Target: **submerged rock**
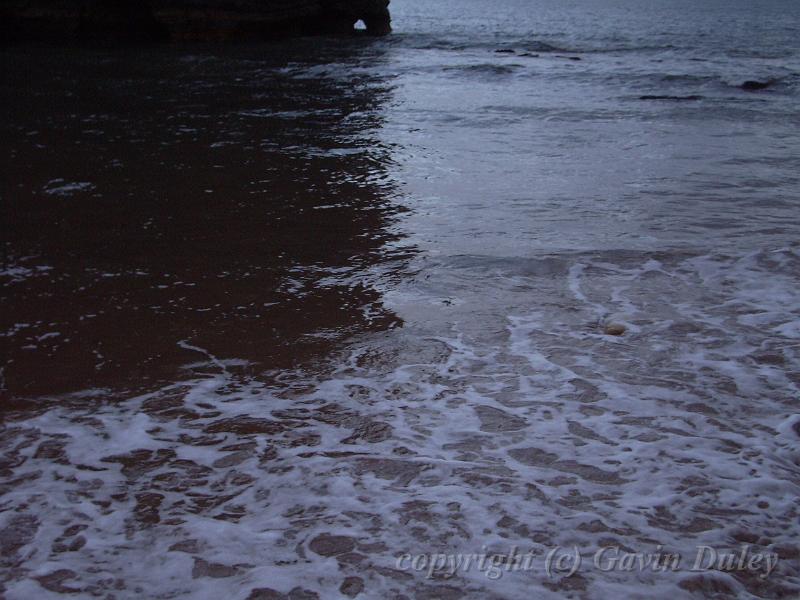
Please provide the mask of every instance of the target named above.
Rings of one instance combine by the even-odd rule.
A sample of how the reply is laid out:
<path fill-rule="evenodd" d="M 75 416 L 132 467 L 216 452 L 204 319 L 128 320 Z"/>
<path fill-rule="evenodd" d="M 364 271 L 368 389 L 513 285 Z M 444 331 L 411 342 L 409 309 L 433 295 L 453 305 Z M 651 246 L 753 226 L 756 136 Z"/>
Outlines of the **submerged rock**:
<path fill-rule="evenodd" d="M 146 2 L 135 0 L 118 0 L 114 2 L 99 0 L 5 0 L 0 6 L 0 32 L 6 41 L 30 41 L 106 39 L 112 41 L 138 39 L 149 40 L 188 40 L 265 39 L 295 35 L 340 34 L 352 33 L 357 22 L 362 20 L 368 34 L 381 35 L 391 32 L 388 0 L 153 0 Z"/>

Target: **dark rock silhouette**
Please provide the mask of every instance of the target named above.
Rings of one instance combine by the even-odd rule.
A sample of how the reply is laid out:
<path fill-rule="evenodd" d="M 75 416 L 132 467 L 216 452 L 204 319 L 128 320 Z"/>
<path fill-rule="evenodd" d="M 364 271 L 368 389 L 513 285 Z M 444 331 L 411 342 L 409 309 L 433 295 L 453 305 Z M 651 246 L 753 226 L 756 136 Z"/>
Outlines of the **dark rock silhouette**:
<path fill-rule="evenodd" d="M 100 0 L 4 0 L 0 6 L 0 32 L 4 41 L 99 40 L 190 40 L 263 39 L 296 35 L 339 34 L 353 33 L 356 22 L 362 20 L 368 34 L 381 35 L 391 32 L 388 0 L 119 0 L 111 2 Z"/>

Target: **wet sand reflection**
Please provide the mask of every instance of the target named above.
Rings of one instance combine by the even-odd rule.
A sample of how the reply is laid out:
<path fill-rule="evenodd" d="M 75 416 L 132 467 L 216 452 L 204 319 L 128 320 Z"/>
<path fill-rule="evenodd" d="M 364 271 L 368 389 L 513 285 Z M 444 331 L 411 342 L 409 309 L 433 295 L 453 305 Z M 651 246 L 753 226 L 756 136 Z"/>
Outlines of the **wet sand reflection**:
<path fill-rule="evenodd" d="M 278 45 L 180 49 L 166 47 L 124 51 L 72 50 L 58 56 L 44 48 L 7 51 L 10 67 L 1 95 L 12 116 L 3 126 L 3 324 L 7 349 L 5 391 L 19 398 L 68 392 L 94 387 L 139 390 L 176 379 L 181 365 L 205 359 L 198 349 L 218 357 L 244 359 L 257 371 L 309 365 L 352 334 L 397 326 L 398 318 L 386 310 L 365 273 L 379 265 L 403 258 L 386 247 L 396 240 L 391 221 L 400 210 L 386 168 L 390 151 L 372 136 L 381 123 L 381 107 L 392 92 L 384 83 L 337 76 L 334 64 L 378 60 L 379 49 L 361 40 L 352 42 L 296 41 Z"/>

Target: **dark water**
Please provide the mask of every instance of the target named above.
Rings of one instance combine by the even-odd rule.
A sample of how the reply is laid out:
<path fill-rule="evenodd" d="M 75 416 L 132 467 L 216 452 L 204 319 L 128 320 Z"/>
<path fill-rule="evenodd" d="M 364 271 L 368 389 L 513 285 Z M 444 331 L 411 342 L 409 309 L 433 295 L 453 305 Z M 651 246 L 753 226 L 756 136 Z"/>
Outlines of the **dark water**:
<path fill-rule="evenodd" d="M 3 415 L 0 517 L 3 578 L 6 597 L 248 598 L 256 588 L 342 598 L 364 586 L 364 598 L 558 598 L 793 597 L 799 593 L 800 445 L 800 245 L 800 5 L 785 0 L 760 3 L 595 1 L 578 3 L 397 0 L 392 6 L 396 33 L 386 39 L 300 40 L 276 44 L 62 49 L 22 46 L 2 51 L 2 370 Z M 397 562 L 405 554 L 507 553 L 513 545 L 536 556 L 531 569 L 492 578 L 476 567 L 448 577 Z M 697 545 L 740 551 L 742 543 L 778 558 L 774 571 L 690 572 Z M 687 558 L 678 571 L 601 570 L 591 563 L 598 548 L 621 546 L 632 552 L 675 552 Z M 575 546 L 584 558 L 571 576 L 543 568 L 548 551 Z M 624 325 L 624 336 L 606 335 L 608 324 Z"/>
<path fill-rule="evenodd" d="M 5 373 L 8 390 L 25 396 L 77 391 L 89 387 L 138 387 L 175 379 L 178 366 L 203 357 L 178 342 L 208 347 L 221 354 L 256 360 L 269 367 L 288 368 L 328 351 L 332 342 L 362 330 L 387 327 L 397 319 L 383 310 L 377 293 L 368 285 L 346 277 L 393 259 L 383 247 L 397 235 L 387 229 L 400 208 L 387 168 L 391 164 L 388 148 L 374 137 L 382 119 L 378 109 L 388 91 L 372 76 L 295 78 L 294 73 L 318 66 L 319 58 L 360 63 L 382 52 L 362 45 L 300 42 L 281 46 L 220 48 L 142 48 L 122 52 L 74 51 L 54 56 L 51 49 L 12 50 L 5 93 L 12 113 L 6 127 L 5 206 L 10 309 L 4 329 L 13 328 L 11 362 Z"/>

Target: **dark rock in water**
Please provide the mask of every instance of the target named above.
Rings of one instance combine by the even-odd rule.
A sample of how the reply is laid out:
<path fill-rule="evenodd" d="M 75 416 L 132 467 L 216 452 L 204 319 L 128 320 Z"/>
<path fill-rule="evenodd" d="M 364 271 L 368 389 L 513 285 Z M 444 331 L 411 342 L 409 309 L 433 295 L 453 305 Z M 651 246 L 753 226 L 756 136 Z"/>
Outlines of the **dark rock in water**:
<path fill-rule="evenodd" d="M 583 59 L 580 57 L 576 56 L 556 55 L 557 58 L 562 58 L 574 61 L 580 61 Z"/>
<path fill-rule="evenodd" d="M 750 91 L 757 91 L 766 89 L 771 86 L 774 82 L 771 80 L 764 82 L 752 80 L 748 80 L 743 83 L 739 86 L 741 90 Z"/>
<path fill-rule="evenodd" d="M 494 51 L 496 52 L 494 53 L 516 54 L 514 49 L 498 49 Z"/>
<path fill-rule="evenodd" d="M 5 41 L 134 40 L 188 40 L 267 39 L 297 35 L 340 34 L 353 33 L 355 24 L 361 19 L 368 34 L 381 35 L 391 32 L 388 0 L 152 0 L 148 2 L 137 0 L 118 0 L 111 2 L 100 0 L 4 0 L 0 5 L 0 34 Z"/>
<path fill-rule="evenodd" d="M 640 100 L 659 100 L 682 101 L 694 101 L 703 99 L 703 96 L 697 95 L 680 96 L 664 95 L 644 95 L 639 97 Z"/>

